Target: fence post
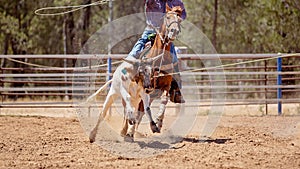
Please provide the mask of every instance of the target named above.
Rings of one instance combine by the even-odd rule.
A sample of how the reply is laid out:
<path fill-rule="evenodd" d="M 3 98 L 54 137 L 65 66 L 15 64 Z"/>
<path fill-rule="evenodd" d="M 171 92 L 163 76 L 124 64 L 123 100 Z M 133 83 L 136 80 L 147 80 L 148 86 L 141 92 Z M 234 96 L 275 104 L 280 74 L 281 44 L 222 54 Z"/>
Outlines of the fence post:
<path fill-rule="evenodd" d="M 91 76 L 88 76 L 88 89 L 89 87 L 88 94 L 91 95 L 92 94 L 92 90 L 91 85 L 92 87 L 91 83 L 92 84 Z M 91 66 L 92 62 L 91 58 L 88 58 L 87 62 L 88 62 L 89 69 L 88 72 L 87 70 L 88 74 L 92 72 L 91 69 L 92 71 L 92 64 Z M 91 106 L 92 105 L 88 104 L 88 117 L 91 117 Z"/>
<path fill-rule="evenodd" d="M 281 87 L 282 83 L 282 75 L 280 74 L 282 71 L 282 60 L 280 52 L 278 55 L 280 56 L 277 59 L 277 73 L 278 71 L 277 80 L 277 86 L 278 84 L 277 93 L 277 98 L 278 102 L 277 100 L 278 108 L 278 115 L 281 115 L 282 113 L 282 100 L 281 102 L 282 96 L 282 91 Z"/>
<path fill-rule="evenodd" d="M 107 60 L 107 81 L 111 80 L 112 76 L 111 77 L 112 69 L 112 59 L 110 56 Z"/>
<path fill-rule="evenodd" d="M 1 100 L 0 107 L 0 116 L 2 114 L 1 109 L 2 111 L 2 107 L 4 100 L 4 94 L 3 96 L 2 91 L 0 91 Z M 2 69 L 3 65 L 4 59 L 2 60 L 1 58 L 0 62 L 0 66 L 1 74 L 3 74 L 3 67 Z M 3 90 L 4 88 L 4 77 L 2 77 L 1 80 L 1 86 Z"/>
<path fill-rule="evenodd" d="M 109 31 L 108 48 L 108 55 L 107 63 L 108 65 L 107 70 L 108 76 L 107 75 L 107 80 L 108 82 L 111 78 L 112 68 L 112 60 L 111 56 L 112 50 L 112 38 L 111 38 L 113 34 L 112 29 L 113 31 L 113 24 L 112 26 L 113 16 L 113 0 L 109 0 L 109 5 L 108 3 L 109 11 L 109 15 L 108 19 L 109 25 Z M 111 86 L 110 84 L 109 87 Z"/>
<path fill-rule="evenodd" d="M 64 58 L 64 78 L 65 86 L 69 86 L 67 84 L 68 79 L 67 76 L 67 60 L 68 59 Z M 65 100 L 69 100 L 68 90 L 66 88 L 65 93 Z"/>
<path fill-rule="evenodd" d="M 265 107 L 266 105 L 265 110 L 267 116 L 268 114 L 268 100 L 267 102 L 268 96 L 267 97 L 268 93 L 268 90 L 266 86 L 265 89 Z M 265 84 L 263 85 L 267 86 L 268 84 L 268 76 L 269 75 L 265 74 Z M 267 72 L 267 62 L 265 59 L 264 64 L 265 68 L 265 72 Z"/>
<path fill-rule="evenodd" d="M 177 47 L 175 45 L 175 52 L 177 53 L 177 57 L 179 53 L 180 54 L 185 54 L 189 53 L 187 51 L 187 47 L 183 46 Z M 179 59 L 178 61 L 179 71 L 182 71 L 186 69 L 187 65 L 187 61 L 181 60 L 181 59 L 179 56 L 178 59 Z M 175 114 L 176 116 L 179 115 L 182 104 L 176 104 L 175 107 Z M 182 78 L 184 77 L 181 77 L 181 80 L 183 80 Z"/>

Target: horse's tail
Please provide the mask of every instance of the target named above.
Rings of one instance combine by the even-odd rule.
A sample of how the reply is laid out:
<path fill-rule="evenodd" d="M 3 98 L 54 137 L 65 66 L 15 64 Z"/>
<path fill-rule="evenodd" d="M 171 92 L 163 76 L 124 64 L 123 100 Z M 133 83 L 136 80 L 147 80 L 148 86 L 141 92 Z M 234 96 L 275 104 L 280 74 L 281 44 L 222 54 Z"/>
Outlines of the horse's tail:
<path fill-rule="evenodd" d="M 87 98 L 86 102 L 88 102 L 94 97 L 101 92 L 106 88 L 107 88 L 107 87 L 112 81 L 112 79 L 108 81 L 100 88 L 93 94 Z"/>

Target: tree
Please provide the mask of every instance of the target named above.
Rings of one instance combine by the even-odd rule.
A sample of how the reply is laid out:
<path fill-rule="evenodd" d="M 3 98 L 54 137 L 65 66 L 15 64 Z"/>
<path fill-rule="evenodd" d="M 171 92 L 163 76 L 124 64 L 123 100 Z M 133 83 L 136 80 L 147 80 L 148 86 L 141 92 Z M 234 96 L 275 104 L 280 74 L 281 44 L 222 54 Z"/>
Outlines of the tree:
<path fill-rule="evenodd" d="M 193 23 L 203 31 L 210 38 L 218 52 L 223 53 L 259 53 L 282 52 L 299 52 L 300 48 L 298 43 L 299 39 L 300 13 L 300 3 L 296 0 L 286 0 L 282 1 L 274 0 L 216 0 L 212 1 L 200 0 L 185 0 L 184 2 L 187 9 L 187 20 Z M 19 1 L 3 1 L 0 5 L 0 51 L 4 54 L 60 54 L 64 53 L 64 33 L 67 42 L 66 53 L 78 53 L 89 36 L 95 32 L 108 22 L 108 4 L 88 7 L 70 14 L 58 16 L 39 16 L 34 14 L 35 10 L 43 7 L 87 4 L 95 2 L 97 0 L 76 0 L 72 1 L 68 0 L 30 1 L 21 0 Z M 131 14 L 144 12 L 144 1 L 129 0 L 127 1 L 114 1 L 114 19 Z M 139 36 L 130 38 L 129 43 L 120 44 L 123 48 L 115 48 L 115 54 L 121 51 L 128 52 Z"/>
<path fill-rule="evenodd" d="M 212 43 L 215 48 L 217 45 L 217 31 L 218 15 L 218 0 L 215 0 L 214 3 L 214 11 L 213 20 L 213 24 L 212 39 Z"/>

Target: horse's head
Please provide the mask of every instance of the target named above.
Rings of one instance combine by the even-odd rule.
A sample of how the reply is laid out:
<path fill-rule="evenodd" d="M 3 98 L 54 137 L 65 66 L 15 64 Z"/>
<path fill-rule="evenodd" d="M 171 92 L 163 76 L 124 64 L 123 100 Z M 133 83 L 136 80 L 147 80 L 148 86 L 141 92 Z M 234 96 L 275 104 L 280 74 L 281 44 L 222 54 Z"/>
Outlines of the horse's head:
<path fill-rule="evenodd" d="M 181 30 L 181 26 L 180 24 L 182 20 L 181 16 L 183 11 L 181 7 L 180 6 L 176 6 L 172 8 L 170 8 L 167 4 L 166 6 L 166 13 L 164 17 L 164 20 L 163 25 L 165 28 L 164 32 L 166 40 L 171 41 L 175 40 L 177 36 L 180 32 Z"/>
<path fill-rule="evenodd" d="M 135 80 L 137 82 L 141 81 L 145 90 L 146 93 L 148 94 L 152 92 L 153 90 L 152 84 L 151 83 L 151 79 L 153 72 L 153 68 L 152 66 L 154 61 L 155 61 L 161 57 L 163 57 L 160 55 L 153 58 L 144 58 L 133 60 L 124 59 L 124 61 L 133 65 L 131 73 L 132 72 L 134 75 L 133 80 Z"/>

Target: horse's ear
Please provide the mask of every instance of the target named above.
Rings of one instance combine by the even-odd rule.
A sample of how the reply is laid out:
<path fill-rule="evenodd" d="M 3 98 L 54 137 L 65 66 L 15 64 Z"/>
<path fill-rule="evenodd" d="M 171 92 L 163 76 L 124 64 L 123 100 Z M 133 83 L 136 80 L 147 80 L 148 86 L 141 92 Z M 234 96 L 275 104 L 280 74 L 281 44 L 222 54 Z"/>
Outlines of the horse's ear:
<path fill-rule="evenodd" d="M 183 11 L 181 7 L 180 6 L 176 6 L 176 8 L 175 6 L 173 10 L 181 17 Z"/>
<path fill-rule="evenodd" d="M 170 12 L 172 10 L 166 2 L 166 12 Z"/>

